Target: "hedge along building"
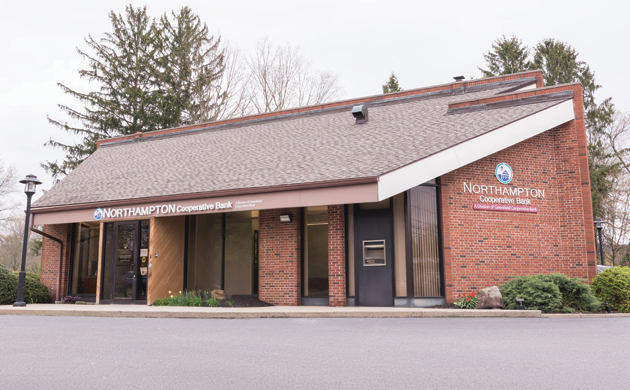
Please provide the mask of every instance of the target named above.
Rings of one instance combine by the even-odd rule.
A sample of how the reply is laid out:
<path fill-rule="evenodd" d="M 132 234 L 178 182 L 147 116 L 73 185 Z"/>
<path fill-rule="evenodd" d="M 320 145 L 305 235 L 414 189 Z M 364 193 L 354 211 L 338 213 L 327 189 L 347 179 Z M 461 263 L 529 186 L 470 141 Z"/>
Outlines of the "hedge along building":
<path fill-rule="evenodd" d="M 33 204 L 34 222 L 66 245 L 60 256 L 59 243 L 44 237 L 42 279 L 51 289 L 51 298 L 71 294 L 102 303 L 151 303 L 172 291 L 224 289 L 233 294 L 257 295 L 261 300 L 279 305 L 313 304 L 383 306 L 427 306 L 454 301 L 459 294 L 499 284 L 516 275 L 559 272 L 589 281 L 596 273 L 589 178 L 581 85 L 571 84 L 543 88 L 540 70 L 517 74 L 455 83 L 235 119 L 101 140 L 95 153 Z"/>

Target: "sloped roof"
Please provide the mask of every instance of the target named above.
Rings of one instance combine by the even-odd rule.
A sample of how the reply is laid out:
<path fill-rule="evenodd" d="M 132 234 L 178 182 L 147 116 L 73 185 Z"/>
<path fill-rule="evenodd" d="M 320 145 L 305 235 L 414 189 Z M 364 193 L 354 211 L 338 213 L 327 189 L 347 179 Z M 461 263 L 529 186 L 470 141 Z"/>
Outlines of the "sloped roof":
<path fill-rule="evenodd" d="M 35 202 L 33 208 L 196 193 L 357 179 L 376 177 L 546 109 L 558 103 L 558 99 L 511 105 L 503 105 L 490 109 L 463 111 L 453 114 L 448 113 L 449 104 L 466 100 L 481 99 L 514 89 L 515 83 L 498 83 L 465 93 L 427 93 L 369 103 L 369 119 L 367 123 L 357 125 L 348 106 L 337 107 L 228 125 L 182 131 L 151 137 L 105 144 L 71 173 Z"/>

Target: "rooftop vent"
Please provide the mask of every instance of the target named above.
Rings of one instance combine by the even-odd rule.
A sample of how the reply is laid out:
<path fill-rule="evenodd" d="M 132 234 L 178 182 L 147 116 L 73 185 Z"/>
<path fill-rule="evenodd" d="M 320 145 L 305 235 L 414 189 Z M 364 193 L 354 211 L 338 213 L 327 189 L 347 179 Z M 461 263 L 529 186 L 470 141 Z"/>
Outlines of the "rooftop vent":
<path fill-rule="evenodd" d="M 466 78 L 463 76 L 456 76 L 452 78 L 457 82 L 460 82 L 464 80 Z"/>
<path fill-rule="evenodd" d="M 353 107 L 352 110 L 352 114 L 355 118 L 356 120 L 355 124 L 360 124 L 364 123 L 368 121 L 368 109 L 366 105 L 362 104 L 363 105 L 358 105 Z"/>

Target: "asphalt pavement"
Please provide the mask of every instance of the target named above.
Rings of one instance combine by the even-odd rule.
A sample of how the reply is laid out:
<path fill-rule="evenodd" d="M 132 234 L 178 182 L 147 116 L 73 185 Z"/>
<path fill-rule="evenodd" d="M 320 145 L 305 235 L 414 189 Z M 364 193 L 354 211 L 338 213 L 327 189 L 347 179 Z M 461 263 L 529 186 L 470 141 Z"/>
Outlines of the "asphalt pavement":
<path fill-rule="evenodd" d="M 422 389 L 622 389 L 630 388 L 630 369 L 626 366 L 630 356 L 630 318 L 388 318 L 256 319 L 193 319 L 0 316 L 0 388 L 7 389 Z"/>

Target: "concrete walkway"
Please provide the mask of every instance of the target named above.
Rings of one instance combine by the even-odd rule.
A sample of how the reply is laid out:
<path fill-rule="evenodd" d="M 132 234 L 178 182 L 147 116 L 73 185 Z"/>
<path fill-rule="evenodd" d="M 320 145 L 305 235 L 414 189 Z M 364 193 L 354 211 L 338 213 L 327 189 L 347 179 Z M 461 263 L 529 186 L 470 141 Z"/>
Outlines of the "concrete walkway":
<path fill-rule="evenodd" d="M 225 319 L 248 318 L 400 318 L 423 317 L 483 317 L 540 318 L 542 313 L 538 310 L 517 311 L 509 310 L 473 310 L 451 309 L 399 308 L 363 307 L 286 306 L 279 306 L 248 308 L 215 308 L 193 307 L 163 307 L 136 305 L 83 305 L 61 304 L 33 304 L 20 308 L 4 305 L 0 307 L 0 315 L 74 316 L 91 317 L 123 317 L 146 318 L 221 318 Z"/>

